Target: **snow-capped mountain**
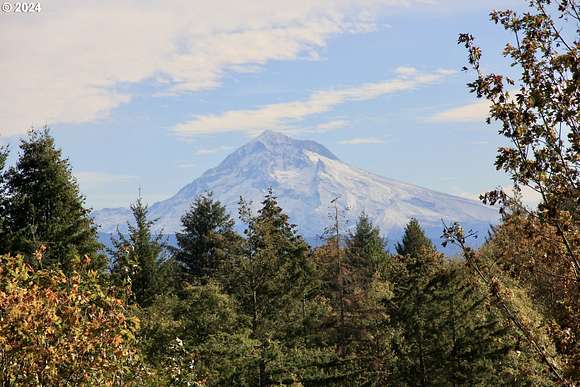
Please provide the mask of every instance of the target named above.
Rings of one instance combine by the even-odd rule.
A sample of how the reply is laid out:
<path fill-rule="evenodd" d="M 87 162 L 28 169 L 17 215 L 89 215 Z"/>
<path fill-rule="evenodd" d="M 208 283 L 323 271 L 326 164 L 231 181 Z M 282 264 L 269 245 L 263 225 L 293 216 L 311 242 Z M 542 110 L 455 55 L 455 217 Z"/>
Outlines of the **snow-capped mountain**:
<path fill-rule="evenodd" d="M 186 186 L 169 199 L 155 203 L 150 208 L 151 218 L 158 218 L 157 228 L 163 229 L 164 233 L 173 233 L 180 230 L 180 218 L 186 212 L 197 195 L 210 190 L 228 209 L 235 218 L 240 196 L 254 204 L 257 209 L 268 187 L 272 187 L 282 208 L 287 212 L 292 223 L 297 224 L 302 235 L 311 240 L 320 234 L 329 223 L 329 202 L 338 196 L 342 207 L 346 208 L 345 217 L 352 226 L 361 212 L 365 211 L 390 239 L 399 235 L 402 228 L 412 216 L 417 218 L 432 237 L 437 238 L 441 233 L 441 220 L 458 221 L 474 229 L 485 230 L 489 225 L 497 222 L 498 211 L 476 201 L 439 192 L 379 176 L 349 165 L 341 161 L 329 150 L 316 142 L 297 140 L 276 132 L 266 131 L 229 155 L 215 168 L 209 170 Z M 122 227 L 130 217 L 130 210 L 120 208 L 95 211 L 94 217 L 102 232 L 113 232 L 118 225 Z"/>

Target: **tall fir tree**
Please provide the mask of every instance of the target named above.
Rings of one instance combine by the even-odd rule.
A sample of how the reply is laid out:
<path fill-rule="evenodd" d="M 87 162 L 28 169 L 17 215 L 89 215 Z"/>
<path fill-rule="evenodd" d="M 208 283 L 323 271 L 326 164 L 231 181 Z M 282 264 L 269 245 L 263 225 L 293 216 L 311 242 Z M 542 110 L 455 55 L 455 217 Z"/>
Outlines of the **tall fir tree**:
<path fill-rule="evenodd" d="M 316 276 L 319 283 L 316 289 L 316 301 L 325 307 L 318 316 L 315 334 L 320 349 L 332 349 L 334 357 L 327 357 L 328 363 L 319 362 L 319 367 L 325 371 L 318 374 L 314 385 L 385 385 L 392 368 L 392 359 L 390 347 L 390 337 L 393 333 L 387 324 L 388 318 L 384 304 L 391 296 L 390 286 L 381 273 L 387 258 L 383 240 L 378 229 L 364 213 L 359 217 L 354 231 L 343 237 L 339 204 L 333 200 L 332 225 L 326 229 L 327 239 L 325 244 L 315 249 L 312 258 L 317 267 Z"/>
<path fill-rule="evenodd" d="M 396 251 L 399 255 L 404 256 L 419 257 L 423 252 L 435 251 L 435 248 L 433 244 L 425 234 L 417 219 L 412 218 L 405 227 L 404 234 L 401 242 L 398 242 L 396 246 Z"/>
<path fill-rule="evenodd" d="M 4 147 L 0 147 L 0 192 L 2 192 L 2 199 L 4 196 L 3 191 L 4 173 L 5 173 L 4 169 L 6 166 L 7 159 L 9 155 L 9 150 L 7 146 L 2 146 Z"/>
<path fill-rule="evenodd" d="M 519 339 L 515 340 L 511 328 L 496 310 L 491 309 L 475 279 L 462 262 L 451 262 L 444 260 L 440 254 L 432 252 L 435 256 L 430 258 L 424 257 L 415 258 L 411 256 L 399 257 L 402 270 L 394 273 L 394 297 L 389 303 L 390 324 L 401 333 L 392 346 L 397 358 L 392 384 L 425 386 L 432 385 L 490 385 L 497 384 L 520 385 L 551 385 L 539 363 L 527 354 L 518 352 Z M 422 264 L 412 262 L 421 258 Z"/>
<path fill-rule="evenodd" d="M 392 343 L 397 359 L 393 380 L 397 384 L 424 386 L 431 385 L 488 385 L 500 383 L 531 385 L 538 382 L 547 383 L 540 368 L 530 357 L 523 355 L 525 360 L 519 359 L 515 352 L 516 342 L 511 338 L 510 328 L 496 311 L 490 311 L 490 306 L 473 276 L 462 262 L 450 262 L 440 253 L 436 252 L 432 243 L 426 237 L 417 221 L 413 219 L 408 224 L 402 242 L 397 245 L 398 254 L 389 268 L 389 276 L 394 286 L 394 294 L 388 305 L 391 326 L 402 334 Z"/>
<path fill-rule="evenodd" d="M 139 197 L 135 203 L 131 205 L 131 209 L 135 224 L 127 223 L 128 231 L 127 236 L 117 230 L 117 237 L 111 237 L 113 248 L 111 252 L 114 258 L 112 270 L 112 279 L 120 286 L 130 286 L 130 298 L 143 307 L 150 305 L 159 291 L 160 286 L 158 282 L 160 261 L 163 248 L 163 239 L 160 233 L 153 235 L 151 229 L 156 221 L 148 219 L 148 207 Z"/>
<path fill-rule="evenodd" d="M 295 226 L 289 223 L 288 217 L 279 206 L 271 188 L 267 194 L 257 215 L 253 216 L 246 204 L 242 201 L 240 211 L 241 218 L 248 226 L 245 232 L 246 236 L 242 252 L 223 267 L 225 287 L 237 298 L 243 311 L 251 321 L 251 338 L 259 342 L 255 385 L 264 386 L 279 382 L 288 376 L 288 364 L 281 364 L 273 360 L 284 358 L 287 348 L 283 345 L 289 341 L 288 332 L 298 331 L 304 322 L 303 301 L 311 267 L 307 259 L 308 247 L 301 236 L 296 233 Z"/>
<path fill-rule="evenodd" d="M 327 243 L 326 247 L 318 250 L 329 255 L 321 261 L 321 267 L 324 272 L 324 288 L 336 311 L 331 324 L 334 328 L 338 351 L 341 356 L 349 354 L 349 343 L 360 339 L 368 310 L 366 303 L 370 289 L 374 281 L 378 279 L 379 267 L 386 262 L 386 253 L 379 229 L 373 225 L 367 214 L 362 212 L 353 231 L 345 237 L 345 244 L 340 243 L 336 238 L 340 238 L 340 232 L 336 232 L 339 225 L 335 215 L 334 235 Z"/>
<path fill-rule="evenodd" d="M 213 199 L 213 194 L 209 192 L 196 198 L 188 212 L 181 218 L 182 226 L 182 231 L 176 234 L 178 249 L 176 255 L 176 259 L 182 266 L 185 272 L 200 279 L 207 279 L 214 276 L 221 263 L 230 250 L 234 249 L 239 242 L 239 237 L 233 229 L 235 223 L 223 205 L 218 201 Z"/>
<path fill-rule="evenodd" d="M 49 132 L 49 128 L 32 129 L 20 144 L 21 154 L 15 166 L 9 169 L 6 175 L 6 185 L 8 200 L 5 213 L 9 240 L 8 248 L 14 253 L 21 253 L 29 257 L 41 246 L 45 246 L 47 250 L 42 265 L 55 265 L 70 271 L 72 260 L 84 255 L 91 255 L 93 267 L 104 269 L 106 262 L 105 257 L 97 252 L 102 248 L 97 239 L 97 230 L 90 217 L 90 210 L 84 207 L 84 197 L 80 194 L 77 182 L 73 176 L 68 160 L 63 158 L 60 150 L 55 147 L 54 139 Z"/>
<path fill-rule="evenodd" d="M 351 232 L 346 242 L 346 255 L 349 262 L 362 276 L 368 280 L 372 279 L 373 274 L 379 270 L 386 262 L 388 255 L 385 248 L 386 244 L 385 240 L 380 234 L 380 229 L 374 225 L 367 214 L 364 212 L 358 218 L 357 223 L 353 232 Z"/>
<path fill-rule="evenodd" d="M 8 156 L 8 147 L 0 147 L 0 252 L 8 251 L 8 241 L 7 218 L 7 196 L 5 182 L 5 170 L 4 170 Z"/>
<path fill-rule="evenodd" d="M 345 357 L 349 359 L 350 375 L 347 381 L 356 381 L 356 384 L 381 385 L 389 382 L 393 364 L 393 359 L 390 342 L 392 337 L 395 333 L 389 325 L 384 323 L 389 320 L 386 305 L 392 296 L 392 286 L 386 278 L 385 273 L 390 257 L 385 249 L 386 241 L 381 237 L 379 228 L 374 225 L 368 215 L 363 212 L 359 217 L 355 226 L 346 239 L 344 257 L 344 268 L 345 278 L 344 283 L 345 305 L 345 325 L 341 328 L 345 331 L 338 335 L 346 339 Z"/>

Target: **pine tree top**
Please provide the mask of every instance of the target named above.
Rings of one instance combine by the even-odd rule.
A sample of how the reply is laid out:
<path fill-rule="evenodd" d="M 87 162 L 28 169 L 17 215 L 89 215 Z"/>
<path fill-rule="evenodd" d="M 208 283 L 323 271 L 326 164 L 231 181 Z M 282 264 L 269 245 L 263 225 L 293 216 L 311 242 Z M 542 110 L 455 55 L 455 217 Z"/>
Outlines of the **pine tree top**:
<path fill-rule="evenodd" d="M 397 243 L 396 250 L 399 255 L 405 256 L 409 255 L 415 258 L 419 257 L 424 251 L 435 251 L 435 247 L 429 238 L 425 234 L 420 224 L 416 218 L 412 218 L 406 226 L 405 228 L 403 237 L 401 242 Z"/>
<path fill-rule="evenodd" d="M 66 270 L 74 256 L 89 255 L 93 257 L 93 264 L 97 264 L 103 268 L 105 264 L 103 257 L 97 259 L 97 253 L 101 247 L 97 240 L 96 228 L 90 217 L 90 209 L 85 207 L 85 198 L 80 193 L 78 184 L 72 173 L 68 159 L 62 157 L 62 151 L 57 148 L 48 128 L 31 129 L 27 137 L 22 139 L 20 145 L 20 155 L 16 165 L 7 170 L 5 183 L 9 200 L 6 211 L 6 216 L 11 240 L 8 247 L 13 252 L 19 252 L 30 257 L 41 245 L 46 247 L 45 263 L 61 265 Z"/>

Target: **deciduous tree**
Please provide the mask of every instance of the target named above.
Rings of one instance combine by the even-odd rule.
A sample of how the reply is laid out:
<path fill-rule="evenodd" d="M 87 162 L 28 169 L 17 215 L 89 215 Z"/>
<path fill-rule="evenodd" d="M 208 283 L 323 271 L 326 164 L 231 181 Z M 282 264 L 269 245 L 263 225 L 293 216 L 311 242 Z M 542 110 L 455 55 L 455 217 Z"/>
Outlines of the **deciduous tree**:
<path fill-rule="evenodd" d="M 460 33 L 459 42 L 467 48 L 469 65 L 463 69 L 475 71 L 476 79 L 468 84 L 470 91 L 487 100 L 490 106 L 487 123 L 499 123 L 499 132 L 510 144 L 499 149 L 495 164 L 497 169 L 507 172 L 512 179 L 516 191 L 526 188 L 537 192 L 541 200 L 536 209 L 521 208 L 531 218 L 523 222 L 543 228 L 546 232 L 531 236 L 532 240 L 545 237 L 545 243 L 552 243 L 559 254 L 533 256 L 523 251 L 530 244 L 522 240 L 518 261 L 526 267 L 549 267 L 556 264 L 560 265 L 557 274 L 562 282 L 560 287 L 551 289 L 559 294 L 556 298 L 563 300 L 569 299 L 566 293 L 580 286 L 580 130 L 579 124 L 580 78 L 579 40 L 580 34 L 580 7 L 576 0 L 529 0 L 529 11 L 522 14 L 509 10 L 491 12 L 491 20 L 502 27 L 512 35 L 513 39 L 505 45 L 503 54 L 510 62 L 512 76 L 494 73 L 485 73 L 481 49 L 476 45 L 474 36 Z M 521 318 L 513 313 L 509 300 L 502 297 L 501 286 L 490 274 L 483 272 L 474 259 L 478 256 L 468 248 L 465 252 L 466 259 L 488 285 L 501 308 L 506 311 L 506 317 L 516 324 L 554 374 L 565 384 L 567 378 L 577 379 L 579 366 L 578 351 L 578 324 L 573 329 L 567 321 L 579 319 L 577 304 L 566 302 L 570 318 L 560 320 L 561 332 L 571 328 L 570 339 L 574 344 L 566 344 L 561 348 L 575 348 L 576 355 L 566 360 L 567 365 L 562 368 L 534 338 L 532 333 L 521 323 Z M 508 194 L 497 189 L 482 196 L 484 202 L 509 204 Z M 466 235 L 455 225 L 446 234 L 463 246 Z M 560 251 L 566 252 L 562 257 Z"/>
<path fill-rule="evenodd" d="M 90 266 L 87 258 L 72 261 L 69 273 L 65 274 L 58 268 L 34 269 L 22 256 L 2 255 L 0 259 L 0 309 L 2 313 L 0 320 L 0 382 L 4 385 L 121 385 L 128 384 L 138 370 L 139 360 L 135 337 L 140 321 L 129 315 L 125 302 L 115 297 L 116 289 L 105 288 L 98 272 L 85 269 Z M 40 261 L 34 266 L 41 267 L 43 258 L 41 249 L 31 258 Z"/>

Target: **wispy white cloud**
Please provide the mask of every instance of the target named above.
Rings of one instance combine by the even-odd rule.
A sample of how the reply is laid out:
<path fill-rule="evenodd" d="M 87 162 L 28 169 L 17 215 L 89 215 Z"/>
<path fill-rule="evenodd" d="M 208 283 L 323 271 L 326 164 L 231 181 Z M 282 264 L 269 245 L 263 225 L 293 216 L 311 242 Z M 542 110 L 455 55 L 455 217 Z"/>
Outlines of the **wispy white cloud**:
<path fill-rule="evenodd" d="M 489 114 L 490 105 L 487 100 L 480 101 L 460 106 L 447 110 L 438 113 L 429 118 L 429 121 L 439 123 L 470 123 L 479 122 L 483 123 Z"/>
<path fill-rule="evenodd" d="M 194 154 L 199 156 L 208 155 L 225 152 L 225 151 L 233 149 L 233 147 L 231 146 L 220 146 L 213 148 L 209 148 L 199 149 L 194 152 Z"/>
<path fill-rule="evenodd" d="M 336 119 L 334 120 L 327 121 L 312 125 L 302 127 L 289 125 L 283 130 L 286 134 L 291 135 L 300 135 L 309 134 L 324 133 L 341 129 L 348 127 L 349 121 L 342 119 Z M 280 128 L 276 129 L 280 131 Z"/>
<path fill-rule="evenodd" d="M 339 144 L 351 145 L 355 145 L 376 144 L 381 144 L 385 142 L 384 140 L 376 137 L 361 137 L 357 138 L 353 138 L 345 140 L 339 141 Z"/>
<path fill-rule="evenodd" d="M 322 123 L 315 126 L 314 130 L 318 132 L 333 131 L 331 130 L 341 129 L 347 127 L 349 123 L 347 120 L 333 120 L 326 122 Z"/>
<path fill-rule="evenodd" d="M 148 82 L 156 86 L 159 94 L 177 94 L 194 92 L 219 86 L 226 72 L 254 72 L 270 61 L 318 58 L 318 51 L 330 38 L 339 34 L 367 32 L 375 28 L 375 19 L 382 9 L 422 4 L 422 0 L 318 0 L 269 1 L 253 0 L 241 1 L 221 0 L 205 1 L 175 0 L 170 3 L 158 0 L 144 2 L 112 0 L 89 1 L 81 4 L 67 0 L 51 0 L 41 13 L 24 17 L 4 15 L 0 24 L 0 73 L 3 77 L 0 92 L 0 134 L 5 136 L 22 133 L 32 125 L 88 122 L 106 117 L 115 108 L 132 100 L 132 94 L 126 86 Z"/>
<path fill-rule="evenodd" d="M 413 76 L 398 77 L 391 79 L 348 88 L 318 91 L 314 92 L 307 99 L 266 105 L 255 109 L 233 110 L 219 114 L 215 114 L 195 116 L 192 120 L 176 125 L 172 131 L 176 134 L 183 137 L 202 134 L 212 134 L 230 132 L 243 132 L 251 135 L 267 129 L 282 131 L 292 131 L 298 122 L 307 117 L 330 111 L 338 105 L 349 102 L 371 100 L 387 94 L 412 90 L 420 86 L 435 83 L 455 72 L 451 70 L 439 70 L 429 73 L 418 73 Z"/>
<path fill-rule="evenodd" d="M 415 67 L 410 67 L 403 66 L 396 68 L 395 71 L 398 75 L 403 76 L 412 76 L 416 75 L 418 71 Z"/>

